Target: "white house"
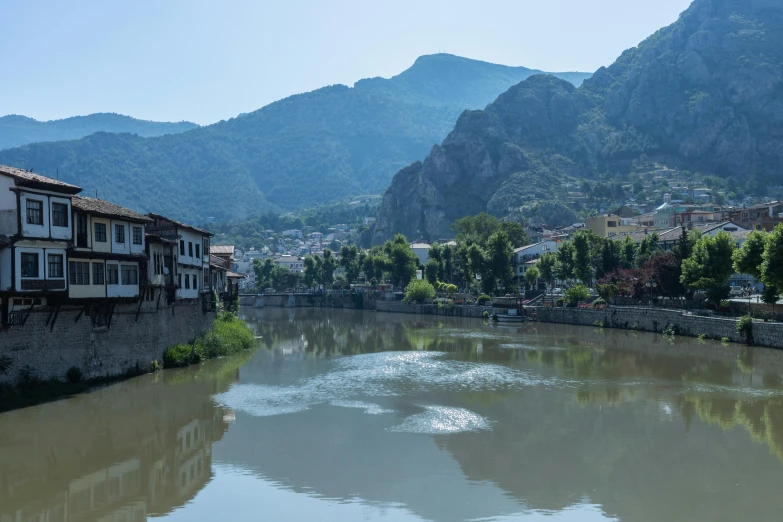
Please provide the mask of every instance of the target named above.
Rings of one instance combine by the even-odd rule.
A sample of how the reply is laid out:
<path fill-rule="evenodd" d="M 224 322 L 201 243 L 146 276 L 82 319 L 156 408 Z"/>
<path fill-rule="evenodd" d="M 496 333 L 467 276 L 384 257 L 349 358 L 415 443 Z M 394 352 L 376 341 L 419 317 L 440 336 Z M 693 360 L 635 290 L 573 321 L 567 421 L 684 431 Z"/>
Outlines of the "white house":
<path fill-rule="evenodd" d="M 296 256 L 288 255 L 283 255 L 278 257 L 273 260 L 274 263 L 291 270 L 295 272 L 301 272 L 304 268 L 304 264 L 302 259 Z"/>
<path fill-rule="evenodd" d="M 9 319 L 8 312 L 46 303 L 48 298 L 58 300 L 67 296 L 67 282 L 66 251 L 73 234 L 71 214 L 71 197 L 83 190 L 76 186 L 12 167 L 0 166 L 0 236 L 3 240 L 0 244 L 0 304 L 2 308 L 2 323 L 6 324 Z"/>
<path fill-rule="evenodd" d="M 513 259 L 515 275 L 520 278 L 523 278 L 526 271 L 529 267 L 534 265 L 536 260 L 542 255 L 547 252 L 556 252 L 560 244 L 558 241 L 547 240 L 518 248 L 514 250 Z M 528 262 L 533 261 L 533 264 Z"/>
<path fill-rule="evenodd" d="M 122 298 L 136 298 L 140 297 L 141 273 L 147 262 L 145 228 L 152 220 L 133 211 L 96 198 L 74 196 L 72 201 L 74 226 L 73 243 L 68 256 L 69 299 Z"/>
<path fill-rule="evenodd" d="M 416 256 L 418 257 L 421 264 L 426 265 L 429 257 L 429 253 L 430 245 L 426 243 L 412 243 L 411 248 Z"/>
<path fill-rule="evenodd" d="M 148 228 L 151 232 L 160 237 L 177 241 L 174 281 L 177 299 L 194 299 L 199 298 L 201 294 L 211 292 L 210 261 L 210 239 L 213 233 L 174 220 L 158 214 L 151 213 L 147 215 L 154 221 Z"/>

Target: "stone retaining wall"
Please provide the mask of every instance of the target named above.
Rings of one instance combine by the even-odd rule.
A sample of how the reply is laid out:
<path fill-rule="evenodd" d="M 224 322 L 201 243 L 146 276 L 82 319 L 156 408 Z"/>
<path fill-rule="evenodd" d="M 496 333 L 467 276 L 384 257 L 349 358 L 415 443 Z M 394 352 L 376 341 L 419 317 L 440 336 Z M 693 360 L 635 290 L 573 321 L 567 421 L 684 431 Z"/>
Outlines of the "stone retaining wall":
<path fill-rule="evenodd" d="M 116 375 L 137 368 L 148 370 L 154 360 L 162 362 L 162 353 L 173 345 L 189 342 L 212 327 L 215 316 L 214 312 L 203 313 L 200 301 L 179 301 L 172 306 L 165 306 L 156 311 L 154 306 L 143 306 L 137 318 L 138 304 L 117 305 L 109 327 L 94 328 L 91 319 L 84 314 L 79 317 L 82 307 L 62 307 L 52 329 L 46 324 L 52 310 L 45 308 L 31 311 L 25 324 L 0 330 L 0 359 L 10 362 L 10 368 L 0 375 L 0 383 L 16 384 L 21 368 L 29 367 L 36 376 L 42 379 L 56 378 L 63 381 L 69 368 L 78 367 L 86 378 Z"/>
<path fill-rule="evenodd" d="M 400 301 L 386 301 L 378 300 L 376 306 L 377 312 L 403 313 L 450 316 L 479 318 L 483 317 L 484 310 L 491 314 L 497 310 L 491 307 L 475 306 L 467 306 L 463 305 L 448 307 L 440 307 L 434 304 L 416 305 L 404 303 Z M 505 313 L 504 310 L 499 313 Z"/>
<path fill-rule="evenodd" d="M 628 329 L 660 333 L 670 325 L 678 335 L 695 336 L 703 334 L 712 339 L 727 338 L 734 342 L 741 343 L 745 342 L 743 336 L 735 330 L 737 319 L 706 317 L 692 315 L 684 311 L 643 308 L 608 307 L 602 310 L 594 310 L 574 308 L 544 307 L 531 308 L 535 313 L 536 319 L 542 322 L 591 326 L 601 325 L 605 327 Z M 783 349 L 783 325 L 774 323 L 753 322 L 753 337 L 756 345 Z"/>

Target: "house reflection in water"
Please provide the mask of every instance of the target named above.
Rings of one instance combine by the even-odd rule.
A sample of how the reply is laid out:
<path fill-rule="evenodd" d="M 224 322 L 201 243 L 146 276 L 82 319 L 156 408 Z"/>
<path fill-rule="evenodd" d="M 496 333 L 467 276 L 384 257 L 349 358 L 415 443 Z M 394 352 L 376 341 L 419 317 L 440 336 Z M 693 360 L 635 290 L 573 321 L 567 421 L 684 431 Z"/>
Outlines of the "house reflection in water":
<path fill-rule="evenodd" d="M 187 371 L 178 375 L 187 381 L 163 386 L 153 382 L 157 377 L 143 377 L 86 395 L 33 408 L 0 415 L 0 463 L 0 522 L 64 522 L 69 521 L 132 522 L 145 521 L 148 516 L 165 514 L 189 501 L 211 479 L 212 443 L 222 438 L 229 426 L 223 417 L 230 418 L 231 412 L 213 405 L 208 397 L 226 388 L 218 380 L 188 381 Z"/>

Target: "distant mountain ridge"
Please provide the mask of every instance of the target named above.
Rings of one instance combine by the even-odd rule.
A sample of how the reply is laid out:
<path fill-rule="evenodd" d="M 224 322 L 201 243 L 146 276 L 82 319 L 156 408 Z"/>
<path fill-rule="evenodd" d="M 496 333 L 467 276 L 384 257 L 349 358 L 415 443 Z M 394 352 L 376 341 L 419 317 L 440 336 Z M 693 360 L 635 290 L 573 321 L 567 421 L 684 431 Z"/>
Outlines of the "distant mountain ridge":
<path fill-rule="evenodd" d="M 409 69 L 389 79 L 375 78 L 358 81 L 353 87 L 334 85 L 283 99 L 248 114 L 186 132 L 151 138 L 100 133 L 74 141 L 32 144 L 0 152 L 0 162 L 52 176 L 58 170 L 61 179 L 97 191 L 114 202 L 142 211 L 165 210 L 174 217 L 201 223 L 207 216 L 221 220 L 245 218 L 248 214 L 274 209 L 294 209 L 384 190 L 397 170 L 427 153 L 433 143 L 445 138 L 464 109 L 482 108 L 511 86 L 538 72 L 524 67 L 509 67 L 443 54 L 420 57 Z M 584 73 L 562 73 L 563 77 L 578 84 L 591 75 Z"/>
<path fill-rule="evenodd" d="M 114 113 L 95 113 L 84 116 L 76 116 L 60 120 L 40 121 L 22 115 L 8 115 L 0 117 L 0 150 L 26 145 L 32 143 L 79 139 L 97 132 L 128 133 L 136 134 L 142 137 L 151 137 L 178 133 L 197 128 L 197 124 L 185 121 L 172 123 L 141 120 Z"/>
<path fill-rule="evenodd" d="M 409 237 L 430 240 L 451 236 L 450 223 L 461 217 L 481 211 L 553 223 L 570 210 L 565 206 L 566 182 L 601 174 L 620 175 L 627 173 L 632 162 L 644 155 L 663 164 L 735 178 L 739 183 L 779 183 L 783 159 L 783 3 L 779 0 L 695 0 L 675 23 L 656 32 L 635 48 L 626 51 L 609 67 L 601 68 L 579 88 L 550 76 L 533 76 L 505 92 L 484 110 L 464 112 L 448 137 L 423 160 L 400 170 L 382 199 L 373 240 L 378 243 L 400 231 Z"/>

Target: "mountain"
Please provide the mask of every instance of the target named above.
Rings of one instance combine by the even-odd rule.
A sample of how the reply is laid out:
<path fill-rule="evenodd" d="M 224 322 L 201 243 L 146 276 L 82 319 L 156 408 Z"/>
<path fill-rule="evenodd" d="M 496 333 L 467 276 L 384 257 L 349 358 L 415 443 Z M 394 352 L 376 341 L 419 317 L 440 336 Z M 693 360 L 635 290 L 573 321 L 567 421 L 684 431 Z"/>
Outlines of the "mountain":
<path fill-rule="evenodd" d="M 59 172 L 59 178 L 98 192 L 116 202 L 142 211 L 157 210 L 171 213 L 173 217 L 198 222 L 209 216 L 222 220 L 244 218 L 249 213 L 278 208 L 289 210 L 342 199 L 348 196 L 379 192 L 386 188 L 396 170 L 427 153 L 431 144 L 445 138 L 464 108 L 482 108 L 511 86 L 540 71 L 519 67 L 507 67 L 444 54 L 420 57 L 409 69 L 390 79 L 377 78 L 361 80 L 352 87 L 335 85 L 280 100 L 252 113 L 180 134 L 149 138 L 127 135 L 96 134 L 75 141 L 35 144 L 0 152 L 0 162 L 50 175 Z M 589 74 L 563 73 L 557 75 L 579 84 Z"/>
<path fill-rule="evenodd" d="M 458 218 L 484 210 L 499 216 L 521 214 L 534 221 L 555 220 L 569 211 L 563 201 L 573 180 L 603 173 L 627 174 L 633 160 L 645 155 L 657 162 L 706 173 L 778 184 L 783 160 L 783 4 L 778 0 L 696 0 L 675 22 L 624 53 L 613 65 L 600 69 L 578 88 L 551 76 L 534 76 L 509 89 L 484 110 L 463 112 L 451 134 L 424 159 L 399 171 L 384 196 L 373 236 L 376 244 L 399 231 L 411 238 L 435 239 L 452 235 L 448 225 Z"/>
<path fill-rule="evenodd" d="M 151 137 L 179 133 L 199 127 L 195 123 L 187 122 L 168 123 L 140 120 L 119 114 L 109 113 L 96 113 L 85 116 L 78 116 L 65 119 L 42 122 L 28 117 L 17 115 L 9 115 L 0 117 L 0 150 L 16 147 L 32 143 L 79 139 L 97 132 L 132 133 L 144 137 Z"/>

